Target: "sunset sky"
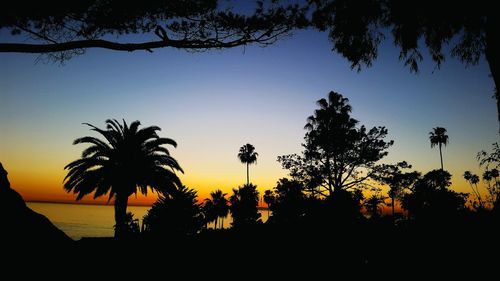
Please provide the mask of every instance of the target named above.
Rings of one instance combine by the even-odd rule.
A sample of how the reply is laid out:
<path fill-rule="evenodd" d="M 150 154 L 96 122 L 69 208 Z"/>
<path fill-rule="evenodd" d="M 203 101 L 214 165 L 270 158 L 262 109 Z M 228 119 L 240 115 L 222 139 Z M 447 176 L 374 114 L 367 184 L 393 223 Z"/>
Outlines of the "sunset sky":
<path fill-rule="evenodd" d="M 379 57 L 372 67 L 358 72 L 351 70 L 348 61 L 331 51 L 331 45 L 325 34 L 312 31 L 304 31 L 266 48 L 252 46 L 227 50 L 195 53 L 172 49 L 156 50 L 153 54 L 146 52 L 122 53 L 104 50 L 90 50 L 84 55 L 73 58 L 62 66 L 56 63 L 36 63 L 37 55 L 0 53 L 0 161 L 8 171 L 11 184 L 27 200 L 62 201 L 72 202 L 76 196 L 63 191 L 64 166 L 79 157 L 85 145 L 71 145 L 74 139 L 87 135 L 97 136 L 81 123 L 88 122 L 103 128 L 105 119 L 140 120 L 144 126 L 156 125 L 162 128 L 160 136 L 172 138 L 178 142 L 178 148 L 170 151 L 186 172 L 181 177 L 184 184 L 197 190 L 202 199 L 217 187 L 227 192 L 246 181 L 246 168 L 237 158 L 239 147 L 246 143 L 254 144 L 259 155 L 257 164 L 250 167 L 250 179 L 262 190 L 273 188 L 277 180 L 287 174 L 276 161 L 278 155 L 300 152 L 306 119 L 316 107 L 315 101 L 326 96 L 329 91 L 336 91 L 349 98 L 354 117 L 367 126 L 383 125 L 389 129 L 389 138 L 396 141 L 384 163 L 406 160 L 422 173 L 439 167 L 439 151 L 431 148 L 428 137 L 432 127 L 441 126 L 448 130 L 450 143 L 443 151 L 445 169 L 451 171 L 454 190 L 468 192 L 470 188 L 461 177 L 465 169 L 480 173 L 475 156 L 479 150 L 490 150 L 492 143 L 499 141 L 497 113 L 493 95 L 494 86 L 484 59 L 476 66 L 467 67 L 449 56 L 439 71 L 426 56 L 419 75 L 412 74 L 398 59 L 398 53 L 388 40 L 381 46 Z M 152 202 L 140 197 L 130 203 Z"/>

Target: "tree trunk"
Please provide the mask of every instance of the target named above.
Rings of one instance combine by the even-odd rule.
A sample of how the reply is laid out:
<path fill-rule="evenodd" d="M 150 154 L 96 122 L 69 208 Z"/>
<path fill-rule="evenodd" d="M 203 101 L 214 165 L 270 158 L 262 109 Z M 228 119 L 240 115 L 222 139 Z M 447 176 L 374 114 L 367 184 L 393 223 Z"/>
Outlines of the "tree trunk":
<path fill-rule="evenodd" d="M 221 229 L 224 229 L 224 217 L 221 217 Z"/>
<path fill-rule="evenodd" d="M 337 190 L 332 187 L 334 187 L 333 182 L 331 168 L 330 163 L 330 159 L 327 155 L 326 160 L 326 167 L 328 175 L 328 183 L 329 195 L 332 196 L 333 192 Z"/>
<path fill-rule="evenodd" d="M 249 163 L 247 163 L 247 185 L 249 185 Z"/>
<path fill-rule="evenodd" d="M 443 172 L 443 165 L 442 150 L 442 145 L 440 142 L 439 145 L 440 158 L 441 164 L 441 169 Z"/>
<path fill-rule="evenodd" d="M 495 85 L 495 95 L 497 107 L 497 112 L 499 124 L 499 134 L 500 132 L 500 95 L 498 90 L 500 83 L 500 57 L 498 53 L 500 49 L 500 45 L 498 41 L 497 27 L 499 23 L 496 16 L 488 16 L 486 24 L 486 42 L 485 55 L 489 65 L 490 71 L 494 81 Z"/>
<path fill-rule="evenodd" d="M 394 197 L 394 193 L 392 197 L 391 195 L 392 204 L 391 202 L 392 212 L 392 216 L 393 224 L 395 224 L 395 212 L 394 201 L 395 203 Z"/>
<path fill-rule="evenodd" d="M 118 192 L 115 196 L 114 209 L 115 207 L 115 238 L 118 239 L 123 238 L 126 234 L 126 224 L 125 226 L 126 220 L 127 207 L 128 201 L 128 196 L 125 195 Z"/>

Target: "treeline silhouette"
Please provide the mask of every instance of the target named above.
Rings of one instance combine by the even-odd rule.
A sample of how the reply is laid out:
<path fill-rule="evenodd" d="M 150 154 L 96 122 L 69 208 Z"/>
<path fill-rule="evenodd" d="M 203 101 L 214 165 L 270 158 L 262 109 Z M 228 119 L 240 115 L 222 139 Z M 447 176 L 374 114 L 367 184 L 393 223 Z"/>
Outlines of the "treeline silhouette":
<path fill-rule="evenodd" d="M 237 156 L 247 169 L 247 183 L 234 189 L 230 195 L 217 190 L 202 202 L 197 196 L 197 192 L 181 184 L 174 172 L 183 170 L 162 144 L 177 145 L 173 140 L 158 137 L 156 126 L 140 129 L 137 121 L 128 126 L 125 121 L 107 120 L 105 130 L 89 125 L 93 130 L 103 135 L 108 143 L 92 137 L 79 138 L 75 143 L 90 143 L 81 158 L 69 164 L 65 188 L 78 194 L 77 199 L 93 192 L 95 197 L 108 194 L 110 199 L 115 196 L 116 223 L 114 244 L 132 240 L 138 243 L 161 243 L 174 239 L 178 247 L 191 249 L 210 247 L 225 249 L 211 254 L 220 257 L 234 246 L 239 250 L 232 256 L 241 258 L 259 249 L 266 253 L 270 251 L 277 257 L 291 261 L 300 253 L 305 257 L 328 253 L 328 260 L 336 263 L 362 266 L 383 265 L 387 262 L 404 267 L 413 264 L 445 262 L 462 264 L 463 253 L 478 254 L 466 250 L 462 243 L 472 243 L 480 237 L 497 233 L 500 182 L 498 174 L 500 149 L 494 143 L 493 152 L 480 152 L 477 159 L 486 170 L 483 178 L 487 184 L 488 204 L 481 197 L 478 187 L 479 178 L 466 172 L 466 177 L 473 187 L 474 195 L 454 191 L 451 187 L 451 174 L 444 170 L 442 148 L 449 141 L 446 128 L 434 127 L 429 136 L 431 147 L 439 146 L 441 168 L 422 174 L 405 161 L 392 164 L 379 164 L 395 141 L 385 139 L 389 131 L 383 126 L 367 128 L 349 115 L 352 109 L 348 99 L 335 92 L 329 92 L 328 97 L 317 102 L 318 107 L 307 120 L 302 154 L 281 155 L 277 160 L 289 173 L 289 177 L 279 179 L 275 187 L 264 192 L 262 197 L 268 207 L 269 219 L 262 223 L 258 209 L 260 194 L 249 179 L 249 164 L 256 163 L 258 154 L 252 144 L 246 144 L 241 147 Z M 160 192 L 160 197 L 144 218 L 141 230 L 138 220 L 126 211 L 127 197 L 138 191 L 146 194 L 148 187 Z M 224 227 L 223 221 L 230 212 L 233 220 L 229 228 Z M 305 260 L 301 258 L 299 263 L 321 263 L 321 259 Z M 391 213 L 382 213 L 384 205 L 391 208 Z M 82 239 L 83 244 L 100 243 L 87 239 Z M 382 192 L 382 186 L 388 186 L 387 195 Z"/>
<path fill-rule="evenodd" d="M 476 245 L 479 239 L 498 236 L 500 180 L 498 170 L 500 163 L 500 148 L 494 143 L 492 152 L 481 151 L 476 158 L 485 170 L 483 176 L 487 195 L 484 199 L 479 188 L 479 177 L 467 171 L 464 176 L 471 184 L 474 194 L 456 192 L 451 187 L 451 174 L 443 169 L 442 146 L 448 143 L 446 129 L 437 126 L 430 134 L 431 147 L 437 145 L 440 149 L 441 167 L 423 174 L 412 170 L 412 166 L 405 161 L 392 164 L 379 164 L 394 142 L 385 139 L 388 132 L 385 127 L 366 128 L 350 115 L 352 109 L 347 98 L 336 92 L 330 92 L 327 98 L 317 101 L 318 107 L 307 120 L 302 154 L 280 155 L 277 160 L 289 173 L 289 177 L 279 179 L 275 187 L 264 192 L 262 197 L 268 207 L 269 219 L 264 223 L 258 210 L 260 194 L 249 178 L 249 164 L 256 163 L 258 155 L 253 145 L 247 143 L 239 149 L 238 157 L 247 169 L 247 183 L 232 190 L 231 195 L 215 189 L 205 201 L 198 198 L 196 190 L 184 186 L 175 173 L 183 170 L 163 144 L 177 146 L 175 141 L 157 136 L 160 128 L 153 126 L 140 129 L 138 120 L 128 125 L 125 121 L 107 120 L 105 129 L 86 124 L 105 138 L 83 137 L 75 140 L 74 144 L 87 143 L 91 145 L 82 152 L 82 157 L 68 164 L 64 187 L 69 192 L 75 192 L 77 201 L 88 194 L 97 197 L 107 195 L 115 204 L 115 238 L 83 238 L 71 247 L 71 254 L 80 251 L 88 254 L 101 248 L 112 248 L 118 253 L 142 254 L 146 251 L 169 252 L 169 256 L 212 264 L 219 260 L 236 265 L 236 261 L 245 260 L 259 253 L 265 259 L 278 259 L 291 265 L 313 268 L 330 265 L 352 265 L 362 268 L 391 265 L 406 268 L 423 265 L 451 264 L 455 265 L 487 263 L 485 252 L 497 253 L 497 245 Z M 149 188 L 161 194 L 143 219 L 142 226 L 127 209 L 128 196 L 138 192 L 147 194 Z M 200 249 L 209 250 L 209 261 L 193 253 Z M 230 227 L 224 227 L 224 220 L 230 212 L 232 219 Z M 383 206 L 389 206 L 392 212 L 382 213 Z M 118 255 L 115 261 L 124 262 L 125 257 Z M 389 187 L 386 195 L 383 191 L 382 186 Z"/>

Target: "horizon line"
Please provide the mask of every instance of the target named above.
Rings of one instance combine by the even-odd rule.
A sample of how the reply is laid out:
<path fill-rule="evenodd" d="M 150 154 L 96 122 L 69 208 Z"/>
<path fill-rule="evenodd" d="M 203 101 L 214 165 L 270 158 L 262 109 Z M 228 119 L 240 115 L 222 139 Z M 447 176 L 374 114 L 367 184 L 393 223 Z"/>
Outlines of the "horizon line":
<path fill-rule="evenodd" d="M 106 203 L 97 201 L 98 202 L 93 202 L 73 201 L 63 201 L 65 200 L 58 201 L 42 200 L 38 200 L 34 199 L 36 200 L 25 200 L 26 203 L 40 203 L 61 204 L 76 204 L 89 205 L 112 206 L 115 204 L 111 203 L 110 204 Z M 154 204 L 138 204 L 134 203 L 132 204 L 128 204 L 128 206 L 149 207 L 150 207 Z M 256 207 L 259 210 L 268 210 L 268 207 L 260 206 L 260 205 Z"/>
<path fill-rule="evenodd" d="M 39 200 L 36 199 L 32 200 L 25 200 L 26 203 L 44 203 L 63 204 L 73 204 L 92 205 L 107 205 L 112 206 L 115 205 L 111 202 L 109 203 L 97 201 L 95 202 L 75 201 L 69 201 L 63 200 L 59 201 L 55 200 Z M 128 204 L 128 206 L 144 206 L 144 207 L 148 206 L 152 206 L 152 204 L 143 204 L 131 203 L 133 204 Z"/>

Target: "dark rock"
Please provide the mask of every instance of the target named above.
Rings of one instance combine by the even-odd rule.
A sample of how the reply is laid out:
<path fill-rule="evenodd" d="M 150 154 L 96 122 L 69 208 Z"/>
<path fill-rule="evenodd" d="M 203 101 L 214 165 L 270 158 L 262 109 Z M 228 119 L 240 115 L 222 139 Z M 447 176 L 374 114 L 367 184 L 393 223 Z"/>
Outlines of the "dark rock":
<path fill-rule="evenodd" d="M 34 246 L 47 247 L 57 243 L 68 243 L 72 241 L 66 234 L 55 226 L 44 216 L 28 208 L 21 195 L 10 187 L 10 183 L 7 176 L 7 172 L 0 162 L 0 215 L 2 216 L 0 232 L 1 243 L 8 243 L 11 241 L 21 241 L 24 246 Z"/>

